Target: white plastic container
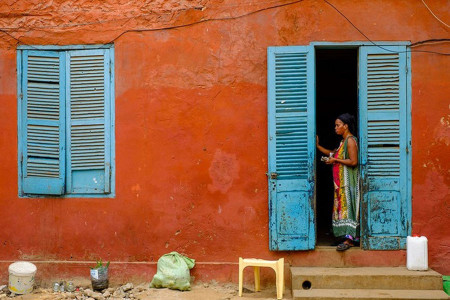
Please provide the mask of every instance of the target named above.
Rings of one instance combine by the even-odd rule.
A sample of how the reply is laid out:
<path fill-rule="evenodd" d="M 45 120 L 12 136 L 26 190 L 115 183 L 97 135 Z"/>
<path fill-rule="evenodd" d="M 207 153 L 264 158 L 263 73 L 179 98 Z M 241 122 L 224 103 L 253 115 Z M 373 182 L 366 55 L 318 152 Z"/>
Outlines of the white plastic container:
<path fill-rule="evenodd" d="M 428 250 L 427 243 L 428 241 L 426 237 L 422 236 L 407 236 L 407 270 L 416 270 L 423 271 L 428 270 Z"/>
<path fill-rule="evenodd" d="M 37 269 L 35 265 L 28 262 L 20 261 L 11 264 L 8 269 L 9 271 L 9 279 L 8 288 L 12 293 L 19 294 L 25 294 L 30 293 L 33 289 L 34 284 L 34 280 Z"/>

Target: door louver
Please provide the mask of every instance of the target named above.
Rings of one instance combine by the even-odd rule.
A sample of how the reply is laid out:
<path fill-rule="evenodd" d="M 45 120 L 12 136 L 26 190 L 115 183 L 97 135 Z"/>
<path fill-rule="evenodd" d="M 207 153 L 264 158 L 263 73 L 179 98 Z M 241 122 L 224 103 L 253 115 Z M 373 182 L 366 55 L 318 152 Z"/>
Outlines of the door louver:
<path fill-rule="evenodd" d="M 25 51 L 23 58 L 24 70 L 22 84 L 24 88 L 23 97 L 23 108 L 24 118 L 23 128 L 25 138 L 23 172 L 24 178 L 23 189 L 25 193 L 36 194 L 50 194 L 59 195 L 64 192 L 64 166 L 65 162 L 64 139 L 64 131 L 65 127 L 64 120 L 64 95 L 63 91 L 64 79 L 61 69 L 63 59 L 58 52 L 41 52 Z"/>

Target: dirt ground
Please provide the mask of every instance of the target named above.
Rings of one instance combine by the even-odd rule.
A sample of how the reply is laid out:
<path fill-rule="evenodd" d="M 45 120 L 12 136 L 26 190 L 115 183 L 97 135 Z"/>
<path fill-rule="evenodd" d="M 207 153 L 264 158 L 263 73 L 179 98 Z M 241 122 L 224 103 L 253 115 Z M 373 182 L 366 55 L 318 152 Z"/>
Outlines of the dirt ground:
<path fill-rule="evenodd" d="M 193 285 L 191 291 L 182 292 L 168 289 L 161 289 L 149 288 L 147 284 L 141 284 L 140 286 L 142 291 L 135 294 L 133 299 L 145 300 L 148 299 L 169 300 L 173 299 L 190 300 L 230 300 L 271 299 L 276 299 L 276 291 L 275 286 L 261 286 L 262 291 L 258 292 L 254 292 L 254 286 L 245 285 L 243 291 L 243 297 L 238 296 L 238 284 L 228 283 L 224 284 L 213 282 L 211 283 L 197 283 Z M 76 299 L 74 294 L 62 293 L 54 293 L 50 288 L 37 288 L 30 294 L 21 296 L 17 295 L 12 298 L 4 298 L 5 300 L 9 299 L 26 300 L 46 300 L 69 299 Z M 292 299 L 291 292 L 290 290 L 286 290 L 282 299 Z"/>

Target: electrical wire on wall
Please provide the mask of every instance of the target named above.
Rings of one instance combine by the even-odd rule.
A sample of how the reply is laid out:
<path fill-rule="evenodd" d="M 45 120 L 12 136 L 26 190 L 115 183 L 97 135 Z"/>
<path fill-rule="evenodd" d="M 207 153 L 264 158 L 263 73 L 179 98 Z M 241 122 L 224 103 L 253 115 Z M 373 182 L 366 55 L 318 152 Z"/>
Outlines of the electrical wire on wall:
<path fill-rule="evenodd" d="M 18 42 L 18 43 L 26 45 L 28 45 L 24 43 L 20 41 L 21 40 L 15 37 L 4 29 L 0 29 L 0 32 L 5 33 L 3 34 L 7 35 Z"/>
<path fill-rule="evenodd" d="M 112 43 L 122 36 L 127 33 L 134 32 L 144 32 L 161 31 L 181 28 L 195 25 L 212 21 L 221 21 L 237 19 L 241 18 L 258 13 L 264 11 L 286 6 L 287 6 L 301 2 L 305 0 L 298 0 L 289 2 L 275 5 L 263 8 L 246 13 L 238 16 L 234 16 L 218 18 L 201 19 L 201 20 L 189 23 L 177 25 L 156 28 L 140 29 L 132 29 L 124 31 L 106 44 Z M 60 28 L 73 27 L 93 25 L 97 24 L 101 24 L 109 22 L 121 21 L 135 19 L 143 16 L 147 16 L 151 14 L 143 14 L 131 17 L 94 22 L 74 24 L 55 26 L 44 26 L 27 29 L 30 30 L 42 29 L 55 28 Z M 6 31 L 7 30 L 17 30 L 22 28 L 14 27 L 8 28 L 0 28 L 0 32 L 2 32 L 6 34 L 15 40 L 22 45 L 33 46 L 23 42 Z M 274 3 L 274 1 L 268 1 L 266 2 L 258 2 L 261 3 Z M 202 11 L 205 7 L 201 7 Z M 243 5 L 238 5 L 241 7 Z"/>
<path fill-rule="evenodd" d="M 114 42 L 126 33 L 135 32 L 148 32 L 169 30 L 182 28 L 213 21 L 222 21 L 238 19 L 264 11 L 278 8 L 293 5 L 301 2 L 305 0 L 298 0 L 266 7 L 246 13 L 241 15 L 235 16 L 217 18 L 201 19 L 201 20 L 183 24 L 170 26 L 156 28 L 136 29 L 125 30 L 117 36 L 108 42 L 108 44 Z M 136 16 L 95 22 L 74 24 L 68 24 L 56 26 L 43 26 L 34 28 L 30 28 L 27 30 L 34 30 L 38 29 L 75 27 L 92 25 L 123 20 L 129 20 L 152 14 L 153 13 L 147 13 Z M 400 53 L 402 52 L 393 51 L 375 43 L 362 31 L 354 24 L 335 6 L 328 1 L 324 0 L 324 1 L 335 10 L 365 38 L 372 44 L 388 52 Z M 420 45 L 450 42 L 450 39 L 443 38 L 441 39 L 430 39 L 416 42 L 411 44 L 409 48 L 415 47 Z M 22 28 L 0 28 L 0 32 L 1 32 L 9 36 L 15 40 L 20 44 L 29 46 L 33 48 L 33 46 L 25 43 L 8 32 L 7 30 L 17 30 Z M 406 50 L 405 52 L 414 52 L 435 54 L 449 56 L 450 53 L 446 53 L 424 50 Z M 422 1 L 423 3 L 430 12 L 435 18 L 446 26 L 450 27 L 438 18 L 429 8 L 423 0 Z M 205 7 L 195 7 L 189 9 L 195 9 L 204 10 Z M 266 3 L 274 3 L 268 1 Z M 184 11 L 188 9 L 180 9 Z"/>
<path fill-rule="evenodd" d="M 196 10 L 204 11 L 208 7 L 200 5 L 198 6 L 190 7 L 186 8 L 172 9 L 170 11 L 163 14 L 156 11 L 151 11 L 147 13 L 136 14 L 130 17 L 112 18 L 112 19 L 80 23 L 74 23 L 58 25 L 54 25 L 34 26 L 32 28 L 20 27 L 4 27 L 1 29 L 7 30 L 24 31 L 45 29 L 60 28 L 66 28 L 86 26 L 102 24 L 113 22 L 126 21 L 139 18 L 146 17 L 153 15 L 158 15 L 160 16 L 165 14 L 167 15 L 183 11 Z M 277 5 L 264 8 L 259 10 L 253 11 L 250 14 L 269 9 L 274 8 L 280 7 L 297 3 L 304 1 L 305 0 L 298 0 L 291 2 L 279 4 L 280 0 L 273 1 L 262 1 L 255 3 L 243 3 L 232 5 L 221 5 L 220 8 L 223 9 L 234 8 L 238 7 L 243 8 L 243 7 L 277 3 Z M 65 10 L 62 12 L 76 12 L 74 11 L 69 11 Z M 211 20 L 217 20 L 215 19 L 208 19 Z M 27 12 L 23 13 L 26 14 Z"/>
<path fill-rule="evenodd" d="M 332 4 L 326 0 L 324 0 L 326 3 L 334 9 L 352 25 L 358 32 L 362 35 L 371 43 L 375 46 L 384 50 L 388 52 L 397 53 L 413 52 L 428 53 L 441 55 L 448 56 L 450 55 L 450 53 L 445 53 L 433 51 L 423 50 L 410 50 L 402 51 L 400 52 L 391 50 L 377 44 L 373 41 L 365 34 L 355 25 L 339 10 Z M 448 42 L 450 39 L 434 39 L 430 41 L 433 41 Z M 423 41 L 420 41 L 413 44 L 410 47 L 414 45 L 416 46 L 420 44 L 426 44 L 427 40 Z"/>
<path fill-rule="evenodd" d="M 108 43 L 112 43 L 123 35 L 129 32 L 143 32 L 156 31 L 176 29 L 186 27 L 203 23 L 213 21 L 222 21 L 238 19 L 251 15 L 264 11 L 269 10 L 294 4 L 304 1 L 305 0 L 298 0 L 296 1 L 280 4 L 273 6 L 267 7 L 246 13 L 241 15 L 228 17 L 216 18 L 204 19 L 190 23 L 171 26 L 167 27 L 150 29 L 135 29 L 127 30 L 123 32 L 118 36 Z"/>
<path fill-rule="evenodd" d="M 438 18 L 428 6 L 425 2 L 424 0 L 421 0 L 424 5 L 432 15 L 435 18 L 441 23 L 447 27 L 450 28 L 450 26 Z"/>

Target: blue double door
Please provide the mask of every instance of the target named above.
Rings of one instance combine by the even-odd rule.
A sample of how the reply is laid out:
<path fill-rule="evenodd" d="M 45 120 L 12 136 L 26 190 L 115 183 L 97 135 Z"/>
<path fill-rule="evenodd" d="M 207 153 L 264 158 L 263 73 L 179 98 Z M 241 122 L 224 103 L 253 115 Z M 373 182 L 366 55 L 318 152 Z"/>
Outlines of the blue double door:
<path fill-rule="evenodd" d="M 363 248 L 368 249 L 391 250 L 404 248 L 406 237 L 410 231 L 410 136 L 409 65 L 409 58 L 405 46 L 394 46 L 384 45 L 383 47 L 369 46 L 359 46 L 358 65 L 359 149 L 362 199 L 361 208 L 361 236 Z M 316 234 L 315 169 L 316 155 L 315 138 L 316 134 L 315 71 L 315 63 L 314 46 L 268 47 L 268 152 L 269 224 L 270 250 L 307 250 L 314 249 L 316 244 Z"/>

